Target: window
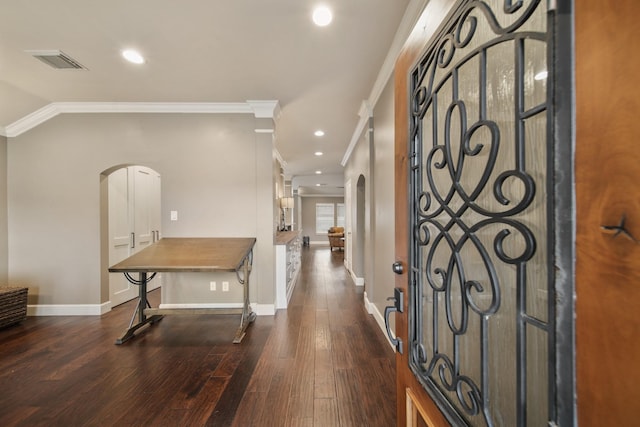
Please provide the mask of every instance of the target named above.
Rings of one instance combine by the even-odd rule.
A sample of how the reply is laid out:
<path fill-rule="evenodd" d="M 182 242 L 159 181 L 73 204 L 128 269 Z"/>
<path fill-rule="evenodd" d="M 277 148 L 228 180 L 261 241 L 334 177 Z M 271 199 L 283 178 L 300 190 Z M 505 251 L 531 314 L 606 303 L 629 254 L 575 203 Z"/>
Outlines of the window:
<path fill-rule="evenodd" d="M 316 203 L 316 234 L 326 234 L 328 229 L 334 225 L 334 203 Z"/>
<path fill-rule="evenodd" d="M 337 203 L 336 206 L 336 226 L 341 227 L 345 227 L 345 204 L 343 203 Z"/>

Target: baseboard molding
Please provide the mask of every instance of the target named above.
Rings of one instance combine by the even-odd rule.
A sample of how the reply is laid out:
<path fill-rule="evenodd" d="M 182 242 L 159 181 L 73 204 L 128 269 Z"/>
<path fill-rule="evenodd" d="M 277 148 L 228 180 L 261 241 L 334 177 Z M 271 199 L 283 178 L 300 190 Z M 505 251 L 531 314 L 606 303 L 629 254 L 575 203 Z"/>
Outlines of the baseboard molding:
<path fill-rule="evenodd" d="M 368 314 L 373 314 L 372 309 L 373 304 L 369 301 L 368 296 L 366 290 L 363 294 L 363 299 L 365 308 Z"/>
<path fill-rule="evenodd" d="M 365 308 L 369 314 L 373 316 L 386 339 L 389 344 L 394 351 L 396 350 L 389 337 L 387 334 L 384 316 L 378 309 L 376 305 L 370 302 L 367 296 L 366 292 L 364 292 L 364 302 Z M 393 337 L 395 339 L 395 333 Z"/>
<path fill-rule="evenodd" d="M 43 304 L 27 305 L 27 316 L 99 316 L 111 311 L 111 301 L 100 304 Z"/>
<path fill-rule="evenodd" d="M 111 301 L 100 304 L 47 304 L 27 305 L 27 316 L 99 316 L 111 311 Z M 164 308 L 168 309 L 177 308 L 242 308 L 242 303 L 214 303 L 208 304 L 199 303 L 195 304 L 160 304 L 158 308 Z M 275 315 L 275 304 L 262 304 L 252 303 L 251 306 L 253 311 L 259 316 Z"/>
<path fill-rule="evenodd" d="M 256 313 L 257 316 L 271 316 L 275 315 L 275 304 L 262 304 L 252 303 L 251 306 L 252 310 Z"/>
<path fill-rule="evenodd" d="M 356 286 L 360 287 L 364 286 L 365 282 L 364 283 L 364 278 L 357 277 L 353 272 L 354 271 L 349 271 L 350 274 L 353 281 L 355 285 Z"/>

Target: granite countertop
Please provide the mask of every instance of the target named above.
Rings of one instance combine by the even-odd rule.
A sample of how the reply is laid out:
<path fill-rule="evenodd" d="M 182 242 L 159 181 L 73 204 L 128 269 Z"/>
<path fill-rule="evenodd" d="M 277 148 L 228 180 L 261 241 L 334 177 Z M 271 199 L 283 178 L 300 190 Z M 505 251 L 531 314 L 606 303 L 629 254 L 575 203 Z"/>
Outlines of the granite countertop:
<path fill-rule="evenodd" d="M 299 230 L 294 230 L 296 231 L 284 231 L 278 232 L 276 233 L 275 244 L 278 245 L 285 245 L 292 241 L 294 239 L 299 236 L 300 232 Z"/>

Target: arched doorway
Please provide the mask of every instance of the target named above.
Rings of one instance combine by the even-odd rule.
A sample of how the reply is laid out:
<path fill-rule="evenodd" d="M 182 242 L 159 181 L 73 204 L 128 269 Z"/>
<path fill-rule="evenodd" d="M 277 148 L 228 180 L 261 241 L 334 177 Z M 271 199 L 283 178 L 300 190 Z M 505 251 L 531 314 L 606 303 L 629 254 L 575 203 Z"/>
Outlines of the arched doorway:
<path fill-rule="evenodd" d="M 107 268 L 150 245 L 160 239 L 161 221 L 161 178 L 159 173 L 148 167 L 137 165 L 118 165 L 103 171 L 100 176 L 101 184 L 101 230 L 102 276 L 102 300 L 109 300 L 112 307 L 137 297 L 137 290 L 126 280 L 122 274 L 108 273 Z M 159 287 L 162 281 L 157 278 L 149 290 Z"/>

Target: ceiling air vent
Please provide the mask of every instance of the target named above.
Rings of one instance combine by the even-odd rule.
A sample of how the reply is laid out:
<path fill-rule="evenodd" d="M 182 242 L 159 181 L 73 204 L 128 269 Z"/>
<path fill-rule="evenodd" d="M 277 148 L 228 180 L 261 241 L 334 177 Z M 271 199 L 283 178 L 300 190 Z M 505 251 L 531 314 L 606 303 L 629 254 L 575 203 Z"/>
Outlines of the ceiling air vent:
<path fill-rule="evenodd" d="M 56 50 L 36 51 L 31 50 L 26 52 L 43 62 L 56 69 L 87 69 L 78 62 L 60 50 Z"/>

